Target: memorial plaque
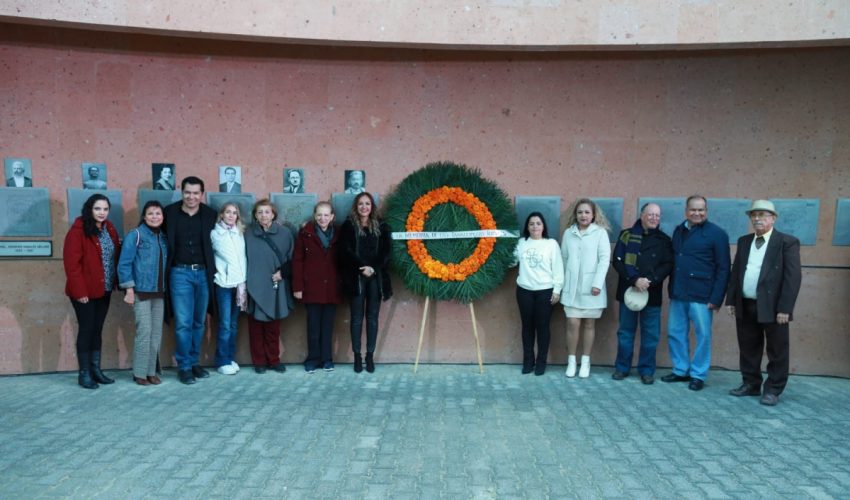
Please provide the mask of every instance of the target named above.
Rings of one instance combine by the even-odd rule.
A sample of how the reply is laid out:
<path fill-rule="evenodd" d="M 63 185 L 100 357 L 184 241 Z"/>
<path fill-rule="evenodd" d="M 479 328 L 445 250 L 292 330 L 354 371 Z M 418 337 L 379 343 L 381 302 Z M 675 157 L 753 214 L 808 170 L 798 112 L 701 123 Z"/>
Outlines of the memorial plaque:
<path fill-rule="evenodd" d="M 850 246 L 850 199 L 846 198 L 844 199 L 838 199 L 836 204 L 835 223 L 833 241 L 833 245 L 840 246 Z"/>
<path fill-rule="evenodd" d="M 816 244 L 817 236 L 817 227 L 819 216 L 820 199 L 770 199 L 774 204 L 778 214 L 774 227 L 778 230 L 792 235 L 798 238 L 802 245 L 812 246 Z"/>
<path fill-rule="evenodd" d="M 675 227 L 680 224 L 685 220 L 685 216 L 686 198 L 668 198 L 640 197 L 638 201 L 636 213 L 640 214 L 640 208 L 647 203 L 654 203 L 659 205 L 661 209 L 661 222 L 660 227 L 663 232 L 672 237 Z M 709 206 L 709 217 L 712 216 L 710 212 L 711 208 Z"/>
<path fill-rule="evenodd" d="M 752 232 L 749 218 L 746 212 L 751 207 L 751 200 L 745 199 L 708 198 L 708 220 L 725 230 L 729 237 L 730 243 L 735 243 L 739 237 Z"/>
<path fill-rule="evenodd" d="M 19 258 L 42 257 L 52 257 L 53 252 L 52 241 L 0 241 L 0 258 Z"/>
<path fill-rule="evenodd" d="M 331 202 L 336 215 L 335 219 L 339 225 L 347 218 L 351 210 L 352 205 L 357 194 L 343 193 L 333 193 L 332 195 Z M 377 210 L 380 205 L 380 196 L 375 193 L 371 193 L 377 206 L 373 208 Z"/>
<path fill-rule="evenodd" d="M 624 228 L 623 223 L 623 213 L 624 203 L 622 198 L 591 198 L 600 208 L 609 222 L 611 226 L 608 231 L 609 235 L 609 240 L 612 244 L 617 240 L 620 230 Z"/>
<path fill-rule="evenodd" d="M 254 193 L 236 193 L 206 192 L 207 202 L 217 213 L 225 203 L 233 201 L 239 206 L 241 219 L 244 225 L 248 225 L 253 222 L 252 214 L 254 205 L 256 201 Z"/>
<path fill-rule="evenodd" d="M 122 194 L 120 190 L 98 190 L 74 188 L 67 188 L 68 217 L 69 225 L 73 224 L 74 220 L 80 216 L 82 208 L 86 201 L 94 194 L 101 194 L 107 197 L 110 202 L 110 210 L 108 215 L 108 219 L 114 226 L 120 237 L 124 235 L 123 217 L 124 213 L 122 205 Z"/>
<path fill-rule="evenodd" d="M 164 207 L 169 205 L 182 199 L 182 195 L 181 191 L 177 191 L 146 189 L 140 189 L 137 196 L 138 208 L 140 212 L 147 202 L 153 200 L 159 201 Z"/>
<path fill-rule="evenodd" d="M 52 236 L 52 230 L 50 209 L 49 192 L 47 188 L 32 188 L 22 189 L 14 187 L 0 187 L 0 236 L 8 236 L 12 237 L 23 236 L 31 237 L 36 236 Z"/>
<path fill-rule="evenodd" d="M 525 229 L 524 225 L 529 214 L 536 211 L 541 213 L 545 220 L 549 237 L 559 240 L 561 231 L 560 224 L 561 200 L 560 196 L 516 196 L 515 201 L 517 217 L 517 226 L 519 229 L 519 234 L 522 235 Z M 499 229 L 507 229 L 505 228 L 496 228 Z"/>
<path fill-rule="evenodd" d="M 300 228 L 306 222 L 312 219 L 313 211 L 318 199 L 317 194 L 303 194 L 273 193 L 269 197 L 277 209 L 279 216 L 278 221 L 291 224 L 294 228 Z M 336 214 L 334 222 L 338 224 L 342 222 Z"/>

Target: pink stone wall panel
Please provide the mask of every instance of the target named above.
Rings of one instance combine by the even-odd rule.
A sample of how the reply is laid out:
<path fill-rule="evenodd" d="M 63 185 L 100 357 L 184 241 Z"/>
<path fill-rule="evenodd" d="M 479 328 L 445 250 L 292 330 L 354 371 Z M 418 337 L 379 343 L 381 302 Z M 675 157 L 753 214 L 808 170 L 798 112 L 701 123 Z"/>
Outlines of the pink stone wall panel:
<path fill-rule="evenodd" d="M 579 55 L 293 48 L 43 29 L 14 29 L 0 39 L 0 117 L 0 154 L 33 158 L 36 184 L 51 189 L 55 258 L 49 261 L 1 261 L 5 285 L 0 290 L 0 374 L 74 369 L 76 322 L 62 290 L 61 250 L 67 226 L 65 187 L 79 186 L 81 161 L 107 162 L 110 187 L 123 190 L 126 229 L 137 219 L 136 191 L 150 184 L 150 162 L 176 162 L 178 177 L 199 174 L 214 190 L 219 164 L 243 165 L 244 190 L 262 196 L 281 189 L 283 167 L 306 167 L 308 189 L 325 199 L 341 188 L 343 169 L 366 168 L 369 189 L 384 194 L 413 170 L 431 161 L 452 160 L 478 167 L 511 195 L 561 195 L 564 209 L 578 196 L 623 197 L 625 223 L 634 220 L 636 199 L 642 196 L 684 196 L 698 191 L 710 197 L 800 197 L 821 199 L 817 246 L 802 248 L 805 266 L 837 266 L 837 270 L 807 267 L 792 333 L 792 367 L 795 372 L 848 375 L 850 315 L 845 303 L 850 293 L 850 255 L 846 247 L 831 247 L 834 200 L 848 196 L 850 177 L 850 52 L 847 48 L 777 51 Z M 501 287 L 476 305 L 485 362 L 519 362 L 520 349 L 512 270 Z M 422 358 L 424 362 L 475 362 L 475 352 L 467 307 L 439 302 L 429 313 Z M 413 361 L 423 302 L 395 283 L 398 293 L 382 310 L 380 361 Z M 130 366 L 133 329 L 131 310 L 114 298 L 104 339 L 105 363 L 113 368 Z M 726 315 L 716 317 L 713 364 L 737 368 L 734 324 Z M 611 365 L 616 347 L 616 309 L 609 307 L 599 324 L 593 362 Z M 305 352 L 303 311 L 299 311 L 282 326 L 286 362 L 301 362 Z M 339 361 L 349 361 L 348 308 L 342 307 L 337 317 L 335 355 Z M 563 363 L 566 357 L 563 312 L 555 308 L 551 363 Z M 242 324 L 238 361 L 248 362 L 246 324 Z M 168 366 L 173 352 L 172 333 L 167 329 L 162 353 Z M 202 362 L 211 363 L 215 339 L 207 332 Z M 662 336 L 658 362 L 667 366 L 666 337 Z M 612 307 L 615 276 L 607 277 Z M 684 214 L 664 214 L 665 218 L 681 219 Z"/>

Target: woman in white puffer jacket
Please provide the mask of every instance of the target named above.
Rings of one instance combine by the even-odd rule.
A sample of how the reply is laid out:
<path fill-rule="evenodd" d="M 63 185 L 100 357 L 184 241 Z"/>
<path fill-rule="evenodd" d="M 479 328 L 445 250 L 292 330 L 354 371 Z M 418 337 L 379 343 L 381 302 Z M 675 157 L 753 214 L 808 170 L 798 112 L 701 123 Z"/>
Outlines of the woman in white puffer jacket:
<path fill-rule="evenodd" d="M 243 235 L 244 229 L 238 205 L 230 201 L 221 207 L 217 223 L 211 233 L 211 240 L 215 258 L 216 272 L 214 277 L 215 287 L 215 297 L 218 306 L 219 318 L 215 362 L 219 373 L 226 375 L 235 375 L 240 369 L 234 358 L 236 352 L 239 310 L 245 311 L 247 304 L 246 280 L 247 264 L 245 241 Z"/>

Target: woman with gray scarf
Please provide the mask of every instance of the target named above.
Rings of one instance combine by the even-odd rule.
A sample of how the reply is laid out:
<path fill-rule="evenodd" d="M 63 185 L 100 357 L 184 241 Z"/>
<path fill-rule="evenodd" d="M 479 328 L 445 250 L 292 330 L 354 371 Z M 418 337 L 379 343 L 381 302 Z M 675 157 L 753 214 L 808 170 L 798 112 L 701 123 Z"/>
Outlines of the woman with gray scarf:
<path fill-rule="evenodd" d="M 341 302 L 339 277 L 337 271 L 337 260 L 339 229 L 333 224 L 334 214 L 332 204 L 323 200 L 314 207 L 313 220 L 305 224 L 298 233 L 293 259 L 293 272 L 292 285 L 295 298 L 304 303 L 307 313 L 307 335 L 308 353 L 304 363 L 305 371 L 310 375 L 320 368 L 326 371 L 334 371 L 332 355 L 332 338 L 335 313 L 337 305 Z"/>
<path fill-rule="evenodd" d="M 289 230 L 276 222 L 278 214 L 274 205 L 267 199 L 262 199 L 255 204 L 252 213 L 254 222 L 245 234 L 248 267 L 247 280 L 250 349 L 255 371 L 264 374 L 268 368 L 281 373 L 286 370 L 280 359 L 280 319 L 287 317 L 294 305 L 290 292 L 291 260 L 293 249 L 293 239 Z"/>

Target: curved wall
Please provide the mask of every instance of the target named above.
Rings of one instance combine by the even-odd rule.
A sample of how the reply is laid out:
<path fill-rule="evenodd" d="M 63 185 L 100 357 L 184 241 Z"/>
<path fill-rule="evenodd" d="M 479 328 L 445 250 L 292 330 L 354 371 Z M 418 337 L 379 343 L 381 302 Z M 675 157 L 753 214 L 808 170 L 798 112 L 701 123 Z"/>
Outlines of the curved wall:
<path fill-rule="evenodd" d="M 243 165 L 244 190 L 262 195 L 280 187 L 283 167 L 305 167 L 309 190 L 325 198 L 338 189 L 344 168 L 365 168 L 370 189 L 384 194 L 414 169 L 431 161 L 452 160 L 478 167 L 512 195 L 561 195 L 564 207 L 577 196 L 624 197 L 624 221 L 633 221 L 640 196 L 684 196 L 698 191 L 710 197 L 820 198 L 817 245 L 803 248 L 804 283 L 792 328 L 792 371 L 850 376 L 850 310 L 850 247 L 831 246 L 836 199 L 848 197 L 850 170 L 850 48 L 681 53 L 545 53 L 463 52 L 298 47 L 0 25 L 0 155 L 33 158 L 35 185 L 50 188 L 55 255 L 60 256 L 67 222 L 66 187 L 80 185 L 80 161 L 103 161 L 110 167 L 110 187 L 123 190 L 126 230 L 137 219 L 136 190 L 150 185 L 150 162 L 176 162 L 179 177 L 197 173 L 212 185 L 220 164 Z M 0 261 L 0 374 L 74 369 L 75 319 L 65 295 L 61 259 Z M 476 305 L 485 362 L 520 362 L 521 351 L 511 275 L 499 289 Z M 441 302 L 431 309 L 423 355 L 424 362 L 475 362 L 475 353 L 467 307 Z M 414 359 L 422 302 L 396 283 L 398 294 L 383 308 L 378 360 L 408 362 Z M 116 296 L 108 318 L 104 348 L 106 365 L 129 367 L 133 334 L 132 311 Z M 716 317 L 713 364 L 734 369 L 738 364 L 734 325 L 726 315 Z M 593 356 L 596 364 L 611 364 L 616 347 L 616 310 L 610 307 L 601 320 Z M 286 362 L 301 362 L 305 352 L 303 311 L 283 323 Z M 338 311 L 335 354 L 339 361 L 350 360 L 346 306 Z M 563 313 L 554 311 L 551 363 L 565 362 Z M 239 362 L 248 362 L 246 328 L 241 325 Z M 169 365 L 174 343 L 167 330 L 162 358 Z M 208 331 L 202 362 L 211 363 L 214 341 Z M 669 365 L 663 335 L 658 363 Z M 664 214 L 665 218 L 681 219 L 683 214 Z"/>
<path fill-rule="evenodd" d="M 266 0 L 204 0 L 188 2 L 164 0 L 86 0 L 66 2 L 37 2 L 22 0 L 0 0 L 0 21 L 74 26 L 107 30 L 153 33 L 186 36 L 273 40 L 291 43 L 318 43 L 338 45 L 383 45 L 417 47 L 563 50 L 672 47 L 686 48 L 725 45 L 749 46 L 846 44 L 850 38 L 850 3 L 843 0 L 780 2 L 769 0 L 704 0 L 700 1 L 608 0 L 494 0 L 475 2 L 403 0 L 364 1 Z"/>

